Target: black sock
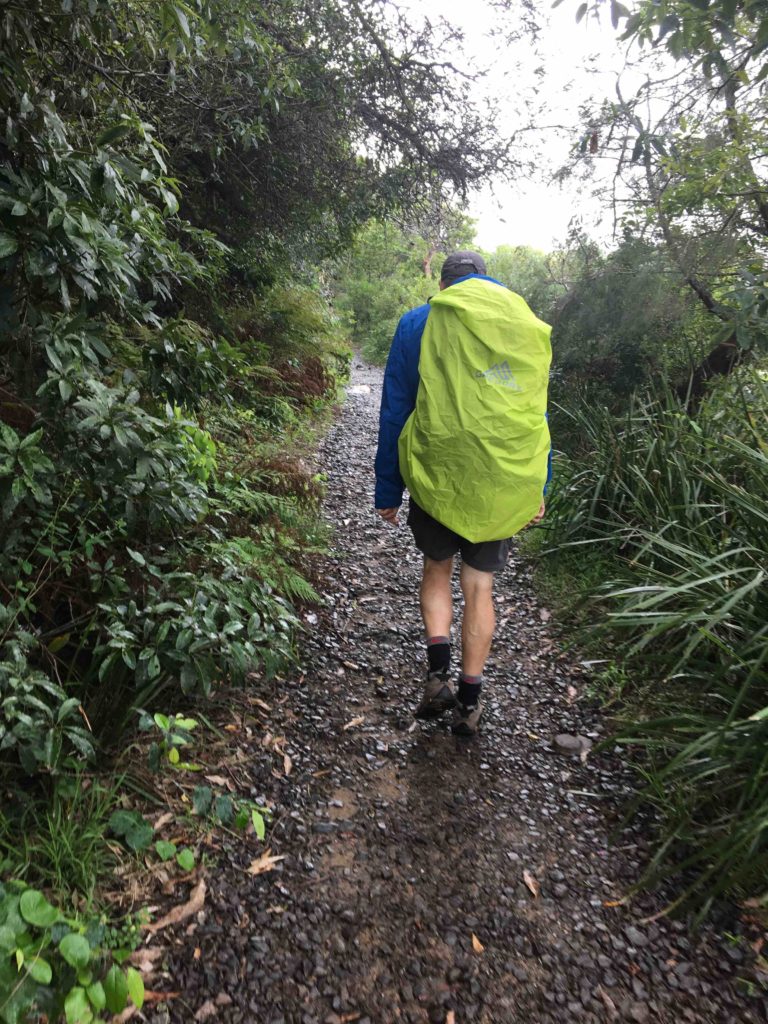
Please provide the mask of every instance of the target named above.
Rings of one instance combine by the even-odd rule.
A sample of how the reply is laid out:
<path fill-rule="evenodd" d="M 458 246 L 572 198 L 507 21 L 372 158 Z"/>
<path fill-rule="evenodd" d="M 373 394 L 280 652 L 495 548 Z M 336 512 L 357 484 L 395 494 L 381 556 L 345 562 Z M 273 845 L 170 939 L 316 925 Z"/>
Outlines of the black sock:
<path fill-rule="evenodd" d="M 457 696 L 459 703 L 466 707 L 473 708 L 477 706 L 480 697 L 482 685 L 482 676 L 469 676 L 463 673 L 460 677 Z"/>
<path fill-rule="evenodd" d="M 427 644 L 427 652 L 429 668 L 429 672 L 448 672 L 450 664 L 450 645 L 449 638 L 444 636 L 428 637 Z"/>

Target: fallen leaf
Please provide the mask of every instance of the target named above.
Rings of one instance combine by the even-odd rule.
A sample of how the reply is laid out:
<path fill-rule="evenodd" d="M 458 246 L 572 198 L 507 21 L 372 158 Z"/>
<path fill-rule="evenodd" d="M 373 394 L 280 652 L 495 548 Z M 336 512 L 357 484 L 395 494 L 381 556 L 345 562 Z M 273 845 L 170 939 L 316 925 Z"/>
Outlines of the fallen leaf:
<path fill-rule="evenodd" d="M 159 817 L 153 826 L 154 831 L 158 831 L 175 819 L 175 814 L 172 812 L 166 812 Z"/>
<path fill-rule="evenodd" d="M 193 958 L 196 962 L 197 961 L 201 958 L 202 952 L 200 947 L 196 947 L 193 953 Z"/>
<path fill-rule="evenodd" d="M 237 724 L 228 724 L 224 726 L 224 730 L 228 732 L 233 733 L 238 732 L 240 728 Z"/>
<path fill-rule="evenodd" d="M 618 1012 L 615 1004 L 610 995 L 606 992 L 602 986 L 598 986 L 598 993 L 606 1009 L 609 1021 L 615 1020 L 618 1016 Z"/>
<path fill-rule="evenodd" d="M 347 723 L 342 727 L 342 731 L 345 731 L 363 724 L 364 720 L 364 716 L 359 716 L 354 718 Z"/>
<path fill-rule="evenodd" d="M 115 1024 L 123 1024 L 132 1018 L 138 1012 L 138 1008 L 134 1005 L 130 1005 L 124 1009 L 121 1013 L 113 1018 Z"/>
<path fill-rule="evenodd" d="M 172 895 L 178 884 L 183 884 L 184 880 L 177 875 L 167 877 L 161 888 L 164 895 Z"/>
<path fill-rule="evenodd" d="M 455 1011 L 449 1010 L 446 1016 L 445 1024 L 455 1024 L 456 1020 L 455 1015 Z"/>
<path fill-rule="evenodd" d="M 215 775 L 204 775 L 205 779 L 215 785 L 227 787 L 230 782 L 229 778 L 219 775 Z"/>
<path fill-rule="evenodd" d="M 285 754 L 283 758 L 283 766 L 285 776 L 290 775 L 293 765 L 292 760 L 289 755 Z"/>
<path fill-rule="evenodd" d="M 577 699 L 578 695 L 578 689 L 570 684 L 567 688 L 568 702 L 573 703 Z"/>
<path fill-rule="evenodd" d="M 526 869 L 523 872 L 523 879 L 525 884 L 534 897 L 539 897 L 540 885 L 534 876 Z"/>
<path fill-rule="evenodd" d="M 360 1020 L 361 1016 L 362 1015 L 358 1012 L 342 1014 L 339 1019 L 340 1024 L 351 1024 L 356 1021 Z"/>
<path fill-rule="evenodd" d="M 144 995 L 144 1004 L 168 1001 L 172 999 L 177 998 L 182 994 L 178 991 L 174 992 L 158 992 L 145 990 Z M 135 1016 L 139 1009 L 134 1005 L 130 1005 L 118 1015 L 111 1018 L 113 1024 L 123 1024 Z"/>
<path fill-rule="evenodd" d="M 181 995 L 181 991 L 162 992 L 164 991 L 145 991 L 144 1003 L 161 1002 L 177 998 Z"/>
<path fill-rule="evenodd" d="M 610 908 L 616 907 L 620 906 L 624 904 L 624 899 L 618 899 L 616 900 L 607 900 L 603 901 L 603 906 Z"/>
<path fill-rule="evenodd" d="M 258 698 L 251 698 L 250 703 L 259 707 L 266 712 L 270 712 L 272 707 L 262 700 Z"/>
<path fill-rule="evenodd" d="M 761 908 L 764 904 L 764 897 L 760 896 L 761 897 L 754 897 L 743 900 L 741 906 L 748 909 L 756 909 Z"/>
<path fill-rule="evenodd" d="M 189 900 L 184 904 L 174 907 L 171 911 L 158 921 L 145 926 L 145 930 L 151 933 L 155 933 L 167 927 L 178 923 L 192 916 L 200 911 L 204 905 L 206 892 L 206 884 L 204 879 L 200 879 L 192 892 Z"/>
<path fill-rule="evenodd" d="M 472 941 L 472 946 L 475 953 L 479 954 L 483 953 L 485 948 L 476 935 L 473 932 L 471 937 Z"/>
<path fill-rule="evenodd" d="M 551 612 L 545 608 L 541 608 L 539 611 L 539 617 L 542 622 L 548 622 L 551 618 Z"/>
<path fill-rule="evenodd" d="M 284 855 L 271 856 L 271 850 L 267 849 L 261 856 L 253 860 L 247 869 L 247 873 L 254 876 L 271 871 L 278 862 L 284 859 Z"/>
<path fill-rule="evenodd" d="M 197 1021 L 205 1021 L 216 1015 L 218 1011 L 215 1004 L 212 1000 L 208 1000 L 201 1005 L 195 1014 L 194 1019 Z"/>
<path fill-rule="evenodd" d="M 145 947 L 134 951 L 129 958 L 132 964 L 140 964 L 147 963 L 152 964 L 164 955 L 166 951 L 164 947 Z"/>
<path fill-rule="evenodd" d="M 331 769 L 324 769 L 312 773 L 312 778 L 318 778 L 330 774 Z"/>

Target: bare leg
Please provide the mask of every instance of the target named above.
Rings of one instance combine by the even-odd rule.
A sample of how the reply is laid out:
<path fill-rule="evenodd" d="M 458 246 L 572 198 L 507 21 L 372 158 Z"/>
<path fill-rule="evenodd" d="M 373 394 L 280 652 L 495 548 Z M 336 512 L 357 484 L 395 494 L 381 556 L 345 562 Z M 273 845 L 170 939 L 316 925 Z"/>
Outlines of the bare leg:
<path fill-rule="evenodd" d="M 495 616 L 492 593 L 493 587 L 493 573 L 479 571 L 463 563 L 461 567 L 461 586 L 465 601 L 462 629 L 462 672 L 468 676 L 481 676 L 489 653 L 495 625 Z"/>
<path fill-rule="evenodd" d="M 420 591 L 420 605 L 427 639 L 434 636 L 450 636 L 450 632 L 453 610 L 451 588 L 451 578 L 453 566 L 453 558 L 437 561 L 425 557 L 422 581 Z"/>

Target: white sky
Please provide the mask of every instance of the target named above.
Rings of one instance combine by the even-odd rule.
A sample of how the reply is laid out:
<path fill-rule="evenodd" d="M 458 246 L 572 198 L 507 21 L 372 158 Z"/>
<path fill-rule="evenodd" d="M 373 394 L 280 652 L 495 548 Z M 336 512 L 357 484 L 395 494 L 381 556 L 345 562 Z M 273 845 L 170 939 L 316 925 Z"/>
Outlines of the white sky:
<path fill-rule="evenodd" d="M 589 96 L 615 98 L 615 80 L 624 63 L 624 47 L 610 23 L 606 4 L 604 23 L 586 19 L 576 25 L 577 0 L 566 0 L 552 11 L 550 0 L 540 0 L 541 33 L 536 47 L 528 39 L 506 48 L 489 34 L 499 17 L 484 0 L 401 0 L 401 6 L 418 17 L 437 18 L 442 15 L 465 32 L 464 53 L 453 57 L 471 67 L 487 69 L 487 78 L 477 87 L 479 95 L 495 94 L 502 103 L 501 132 L 512 133 L 530 116 L 519 112 L 520 99 L 538 87 L 536 102 L 542 109 L 535 116 L 538 124 L 580 127 L 579 107 Z M 571 218 L 578 215 L 593 238 L 607 233 L 599 228 L 600 209 L 582 183 L 560 186 L 547 179 L 568 157 L 569 141 L 565 131 L 546 129 L 522 134 L 526 146 L 540 153 L 538 174 L 525 180 L 499 181 L 470 198 L 470 212 L 477 220 L 477 242 L 484 249 L 493 249 L 500 244 L 519 245 L 524 244 L 547 250 L 565 239 Z"/>

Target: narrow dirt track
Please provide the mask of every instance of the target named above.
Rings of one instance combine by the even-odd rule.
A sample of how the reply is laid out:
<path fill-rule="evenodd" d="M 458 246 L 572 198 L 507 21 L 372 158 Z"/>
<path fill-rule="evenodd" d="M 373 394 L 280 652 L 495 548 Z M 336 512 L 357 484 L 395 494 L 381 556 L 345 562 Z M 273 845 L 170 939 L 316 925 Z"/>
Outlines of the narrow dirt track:
<path fill-rule="evenodd" d="M 646 896 L 628 908 L 608 905 L 622 895 L 646 852 L 642 837 L 630 830 L 609 844 L 619 797 L 629 781 L 614 756 L 568 757 L 554 751 L 553 736 L 569 732 L 600 739 L 601 720 L 584 695 L 584 676 L 558 649 L 524 564 L 513 556 L 497 585 L 499 627 L 487 675 L 487 708 L 482 735 L 470 743 L 455 740 L 444 722 L 415 725 L 410 713 L 418 697 L 424 658 L 416 594 L 420 561 L 404 526 L 396 531 L 379 522 L 372 509 L 372 471 L 382 372 L 356 363 L 348 402 L 317 457 L 329 480 L 326 514 L 336 533 L 336 551 L 323 565 L 325 607 L 311 615 L 302 671 L 255 688 L 258 702 L 247 731 L 248 755 L 233 766 L 254 798 L 274 800 L 277 814 L 268 841 L 272 854 L 285 857 L 269 872 L 252 878 L 246 870 L 254 851 L 224 840 L 202 913 L 174 938 L 165 985 L 181 993 L 154 1020 L 245 1022 L 257 1024 L 388 1024 L 393 1021 L 488 1024 L 610 1021 L 732 1024 L 765 1020 L 768 1001 L 745 991 L 753 974 L 742 943 L 719 939 L 708 929 L 694 938 L 679 921 L 642 922 L 662 905 Z"/>

